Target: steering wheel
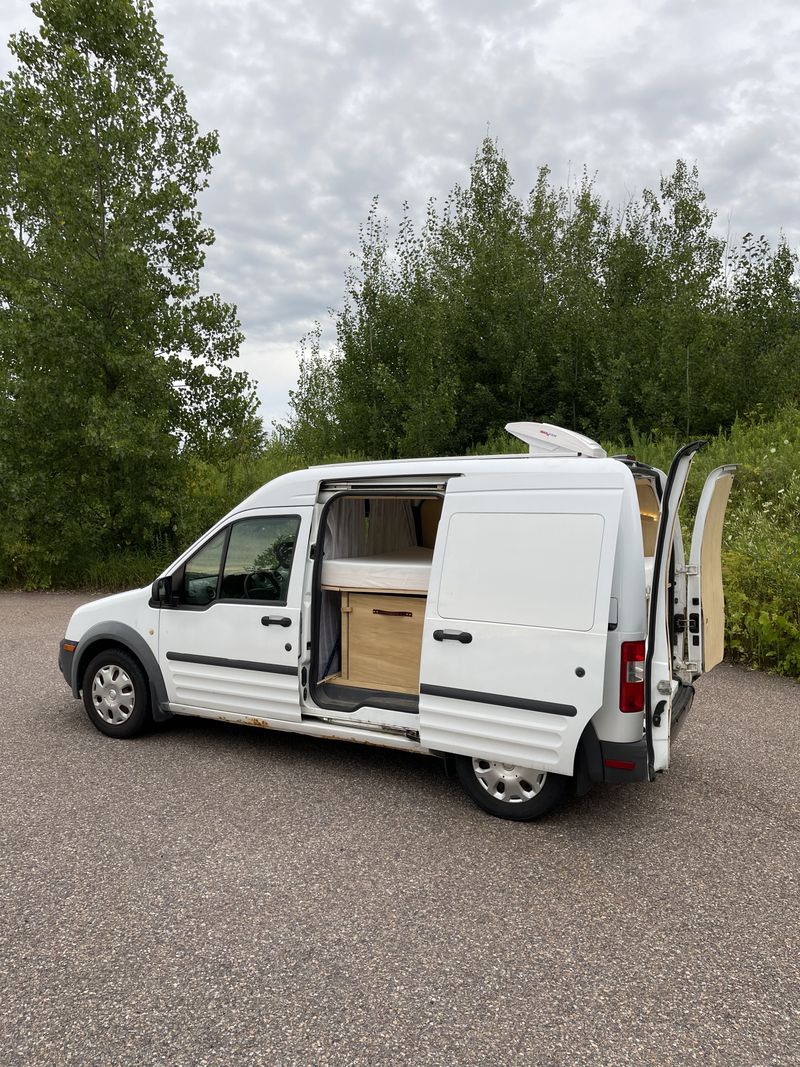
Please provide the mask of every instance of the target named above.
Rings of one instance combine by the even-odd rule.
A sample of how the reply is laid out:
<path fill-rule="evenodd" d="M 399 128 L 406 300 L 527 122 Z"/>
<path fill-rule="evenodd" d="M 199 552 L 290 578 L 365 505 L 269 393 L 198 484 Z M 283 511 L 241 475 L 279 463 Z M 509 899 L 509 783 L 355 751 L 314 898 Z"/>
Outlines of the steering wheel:
<path fill-rule="evenodd" d="M 251 599 L 281 599 L 282 593 L 280 583 L 276 576 L 270 570 L 256 570 L 245 575 L 243 589 L 244 598 Z M 266 597 L 262 596 L 266 592 Z"/>
<path fill-rule="evenodd" d="M 276 559 L 279 566 L 287 571 L 291 568 L 295 547 L 294 541 L 285 541 L 277 543 L 274 550 Z"/>

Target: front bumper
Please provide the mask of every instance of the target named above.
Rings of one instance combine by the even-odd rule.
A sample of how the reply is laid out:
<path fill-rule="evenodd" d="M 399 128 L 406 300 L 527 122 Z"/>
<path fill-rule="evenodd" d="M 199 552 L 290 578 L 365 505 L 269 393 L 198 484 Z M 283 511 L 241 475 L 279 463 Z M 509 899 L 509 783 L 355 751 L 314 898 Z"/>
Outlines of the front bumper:
<path fill-rule="evenodd" d="M 74 657 L 78 642 L 64 638 L 60 643 L 58 657 L 58 666 L 65 680 L 71 689 L 73 689 L 72 677 L 73 663 Z"/>

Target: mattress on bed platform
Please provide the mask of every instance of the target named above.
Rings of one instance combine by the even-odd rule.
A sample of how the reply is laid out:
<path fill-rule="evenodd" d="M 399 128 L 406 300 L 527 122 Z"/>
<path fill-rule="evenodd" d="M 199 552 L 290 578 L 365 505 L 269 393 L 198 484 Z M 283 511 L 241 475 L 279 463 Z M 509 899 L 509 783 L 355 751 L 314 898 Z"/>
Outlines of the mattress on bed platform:
<path fill-rule="evenodd" d="M 340 559 L 325 559 L 322 566 L 322 585 L 328 587 L 358 589 L 378 589 L 412 591 L 428 591 L 432 549 L 415 547 L 395 552 L 369 556 Z"/>

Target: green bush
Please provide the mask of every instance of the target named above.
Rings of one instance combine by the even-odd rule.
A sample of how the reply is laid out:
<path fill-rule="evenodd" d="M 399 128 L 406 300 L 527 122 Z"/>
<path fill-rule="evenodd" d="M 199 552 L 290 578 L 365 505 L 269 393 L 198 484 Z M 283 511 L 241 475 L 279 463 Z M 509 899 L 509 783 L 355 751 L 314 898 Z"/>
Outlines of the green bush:
<path fill-rule="evenodd" d="M 261 486 L 285 473 L 308 465 L 305 459 L 290 450 L 280 438 L 274 437 L 268 441 L 261 454 L 255 459 L 229 462 L 218 466 L 194 457 L 186 457 L 182 492 L 176 492 L 172 520 L 149 538 L 147 550 L 131 544 L 121 544 L 116 553 L 110 555 L 89 551 L 69 567 L 38 566 L 42 546 L 17 546 L 13 550 L 0 542 L 0 569 L 6 559 L 6 571 L 0 570 L 0 585 L 23 587 L 27 589 L 58 588 L 84 588 L 90 591 L 115 591 L 149 584 L 174 559 L 237 504 Z M 319 458 L 321 462 L 331 463 L 356 460 L 363 457 L 332 455 Z"/>

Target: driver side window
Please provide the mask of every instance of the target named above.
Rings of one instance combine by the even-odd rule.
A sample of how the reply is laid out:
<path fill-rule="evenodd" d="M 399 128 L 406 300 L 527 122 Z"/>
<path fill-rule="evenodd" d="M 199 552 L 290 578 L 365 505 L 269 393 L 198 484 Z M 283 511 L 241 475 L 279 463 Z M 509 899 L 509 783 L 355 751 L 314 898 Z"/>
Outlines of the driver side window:
<path fill-rule="evenodd" d="M 180 602 L 185 604 L 197 606 L 206 606 L 215 599 L 226 535 L 226 531 L 222 530 L 195 553 L 185 565 Z"/>
<path fill-rule="evenodd" d="M 297 516 L 261 516 L 236 522 L 231 528 L 221 584 L 220 598 L 224 600 L 246 600 L 265 601 L 281 605 L 286 605 L 289 581 L 300 521 Z"/>

